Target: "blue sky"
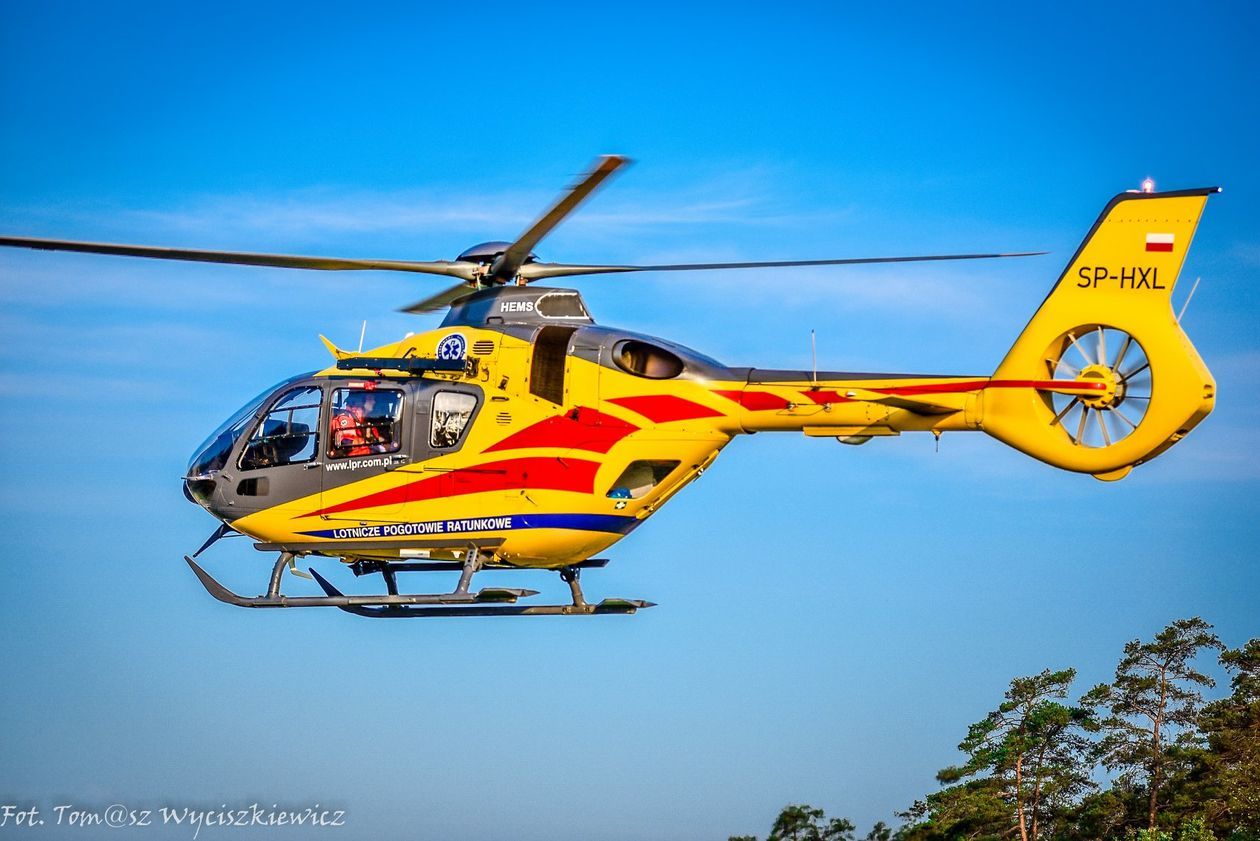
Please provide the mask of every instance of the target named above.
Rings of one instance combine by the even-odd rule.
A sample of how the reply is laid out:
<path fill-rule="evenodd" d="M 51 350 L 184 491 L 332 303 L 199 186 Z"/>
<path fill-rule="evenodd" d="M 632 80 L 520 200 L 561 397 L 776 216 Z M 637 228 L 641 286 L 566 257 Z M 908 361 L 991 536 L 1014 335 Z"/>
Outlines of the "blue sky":
<path fill-rule="evenodd" d="M 402 259 L 450 259 L 475 241 L 512 238 L 598 153 L 621 152 L 637 161 L 537 249 L 544 260 L 612 262 L 813 258 L 952 251 L 1050 249 L 1052 256 L 988 264 L 590 278 L 578 284 L 598 320 L 679 340 L 730 364 L 806 368 L 813 328 L 824 368 L 990 373 L 1108 198 L 1151 175 L 1162 188 L 1224 185 L 1208 206 L 1182 279 L 1203 279 L 1183 323 L 1219 381 L 1218 410 L 1181 445 L 1116 485 L 1055 471 L 982 436 L 909 437 L 852 448 L 785 435 L 736 440 L 705 477 L 612 551 L 608 570 L 586 576 L 587 593 L 649 598 L 661 606 L 633 617 L 384 623 L 328 612 L 235 611 L 208 598 L 180 560 L 214 525 L 180 495 L 178 478 L 198 441 L 270 382 L 326 364 L 317 333 L 352 346 L 365 319 L 369 346 L 438 323 L 394 311 L 438 287 L 424 278 L 369 273 L 340 275 L 23 252 L 0 253 L 0 418 L 11 446 L 1 448 L 0 802 L 337 805 L 350 813 L 335 837 L 689 839 L 765 832 L 782 804 L 802 800 L 870 826 L 929 791 L 968 725 L 995 704 L 1012 676 L 1076 665 L 1080 691 L 1109 676 L 1124 642 L 1185 615 L 1204 615 L 1232 645 L 1257 635 L 1260 345 L 1257 13 L 1248 4 L 1013 7 L 918 5 L 843 11 L 827 5 L 452 6 L 226 3 L 195 11 L 167 4 L 0 4 L 0 230 L 16 235 Z M 271 561 L 241 541 L 213 549 L 207 564 L 239 592 L 259 589 Z"/>

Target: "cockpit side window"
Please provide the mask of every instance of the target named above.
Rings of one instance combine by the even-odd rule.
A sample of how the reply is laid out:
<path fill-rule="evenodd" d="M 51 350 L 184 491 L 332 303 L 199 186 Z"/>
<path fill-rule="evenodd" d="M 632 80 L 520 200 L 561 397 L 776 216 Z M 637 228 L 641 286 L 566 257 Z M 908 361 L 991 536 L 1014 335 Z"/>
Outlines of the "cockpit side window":
<path fill-rule="evenodd" d="M 336 458 L 395 452 L 400 448 L 400 418 L 404 393 L 394 389 L 341 388 L 334 392 L 331 407 L 329 456 Z"/>
<path fill-rule="evenodd" d="M 314 459 L 318 451 L 319 414 L 322 391 L 318 386 L 306 386 L 293 389 L 283 394 L 271 407 L 255 427 L 241 456 L 240 469 L 247 470 L 306 462 Z"/>
<path fill-rule="evenodd" d="M 430 436 L 430 446 L 439 449 L 452 447 L 458 444 L 477 405 L 476 397 L 468 393 L 445 391 L 439 391 L 434 395 Z"/>

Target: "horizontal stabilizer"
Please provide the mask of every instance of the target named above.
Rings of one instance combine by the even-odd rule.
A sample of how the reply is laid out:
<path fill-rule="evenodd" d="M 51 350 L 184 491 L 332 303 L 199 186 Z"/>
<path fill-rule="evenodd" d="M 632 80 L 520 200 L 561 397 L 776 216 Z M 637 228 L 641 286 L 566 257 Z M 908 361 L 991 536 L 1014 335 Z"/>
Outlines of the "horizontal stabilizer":
<path fill-rule="evenodd" d="M 894 395 L 881 392 L 862 389 L 853 389 L 845 392 L 845 396 L 855 400 L 893 407 L 924 415 L 933 415 L 948 414 L 962 410 L 962 405 L 950 405 L 942 401 L 936 401 L 917 396 Z"/>

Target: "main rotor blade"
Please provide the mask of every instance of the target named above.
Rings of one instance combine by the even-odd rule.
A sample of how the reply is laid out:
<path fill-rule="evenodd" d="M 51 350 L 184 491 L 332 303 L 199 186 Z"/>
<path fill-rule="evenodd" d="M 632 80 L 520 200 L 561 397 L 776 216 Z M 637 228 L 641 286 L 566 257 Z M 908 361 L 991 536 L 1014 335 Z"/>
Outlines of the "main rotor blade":
<path fill-rule="evenodd" d="M 628 158 L 616 155 L 609 155 L 599 158 L 592 170 L 557 200 L 554 205 L 515 241 L 493 264 L 490 275 L 505 282 L 514 278 L 537 244 L 617 169 L 630 162 Z"/>
<path fill-rule="evenodd" d="M 460 284 L 448 288 L 434 295 L 405 307 L 399 309 L 400 312 L 416 314 L 424 314 L 444 309 L 457 300 L 473 293 L 467 284 Z"/>
<path fill-rule="evenodd" d="M 471 281 L 479 265 L 466 261 L 436 261 L 430 262 L 357 259 L 167 248 L 160 247 L 29 238 L 0 237 L 0 246 L 22 247 L 41 250 L 79 252 L 160 259 L 315 270 L 377 270 L 409 272 L 449 276 Z"/>
<path fill-rule="evenodd" d="M 821 260 L 683 264 L 645 265 L 581 265 L 550 263 L 529 263 L 519 267 L 520 278 L 530 281 L 555 277 L 625 272 L 714 270 L 867 264 L 986 259 L 1016 257 L 1039 256 L 1050 252 L 1042 252 L 905 256 Z"/>

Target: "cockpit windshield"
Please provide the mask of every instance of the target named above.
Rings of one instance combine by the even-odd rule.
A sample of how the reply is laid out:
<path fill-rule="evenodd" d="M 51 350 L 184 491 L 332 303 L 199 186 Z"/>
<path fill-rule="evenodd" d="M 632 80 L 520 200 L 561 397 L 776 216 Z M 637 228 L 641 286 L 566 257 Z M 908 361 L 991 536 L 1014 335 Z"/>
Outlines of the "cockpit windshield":
<path fill-rule="evenodd" d="M 235 443 L 246 430 L 262 406 L 273 394 L 294 382 L 308 378 L 312 373 L 305 373 L 287 379 L 267 389 L 251 400 L 216 429 L 197 449 L 189 464 L 187 475 L 191 477 L 203 476 L 223 468 Z"/>

